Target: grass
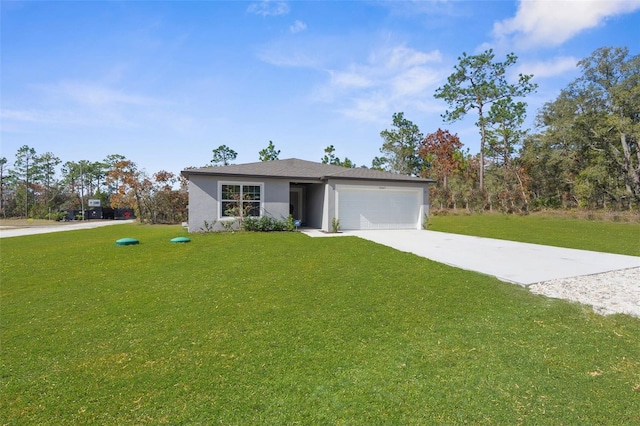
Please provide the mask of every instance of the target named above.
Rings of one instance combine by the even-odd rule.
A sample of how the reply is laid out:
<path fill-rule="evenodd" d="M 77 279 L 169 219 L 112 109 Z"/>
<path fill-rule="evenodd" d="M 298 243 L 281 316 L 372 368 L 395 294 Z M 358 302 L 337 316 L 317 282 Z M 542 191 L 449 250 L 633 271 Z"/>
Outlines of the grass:
<path fill-rule="evenodd" d="M 190 235 L 190 244 L 170 244 L 168 239 L 185 234 L 181 227 L 122 225 L 112 227 L 5 239 L 1 240 L 1 414 L 2 424 L 440 424 L 637 424 L 640 420 L 640 320 L 624 315 L 601 317 L 584 306 L 534 295 L 524 289 L 486 276 L 449 267 L 352 237 L 311 239 L 298 233 L 264 234 L 239 233 Z M 139 238 L 141 245 L 117 247 L 114 240 L 124 237 Z"/>
<path fill-rule="evenodd" d="M 640 222 L 617 222 L 601 220 L 595 221 L 566 217 L 550 216 L 542 214 L 534 214 L 526 216 L 495 214 L 477 214 L 475 215 L 455 215 L 433 216 L 429 219 L 429 230 L 509 240 L 612 253 L 640 256 Z"/>

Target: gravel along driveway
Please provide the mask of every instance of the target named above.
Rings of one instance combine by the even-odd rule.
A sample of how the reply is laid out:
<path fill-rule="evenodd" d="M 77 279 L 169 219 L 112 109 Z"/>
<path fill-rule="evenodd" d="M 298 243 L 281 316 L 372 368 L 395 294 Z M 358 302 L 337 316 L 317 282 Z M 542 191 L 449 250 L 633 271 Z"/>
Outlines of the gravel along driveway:
<path fill-rule="evenodd" d="M 592 306 L 595 312 L 603 315 L 620 313 L 634 316 L 640 318 L 640 268 L 632 268 L 591 275 L 558 279 L 537 283 L 529 286 L 530 291 L 537 294 L 573 301 Z"/>

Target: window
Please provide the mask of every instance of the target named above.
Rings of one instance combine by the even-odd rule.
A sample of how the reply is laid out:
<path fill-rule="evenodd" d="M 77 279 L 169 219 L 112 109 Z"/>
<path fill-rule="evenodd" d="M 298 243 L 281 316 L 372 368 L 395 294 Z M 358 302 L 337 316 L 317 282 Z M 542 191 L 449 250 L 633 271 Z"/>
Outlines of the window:
<path fill-rule="evenodd" d="M 226 184 L 222 183 L 220 187 L 221 199 L 221 209 L 220 218 L 231 217 L 241 217 L 252 216 L 259 217 L 261 212 L 262 190 L 262 184 Z"/>

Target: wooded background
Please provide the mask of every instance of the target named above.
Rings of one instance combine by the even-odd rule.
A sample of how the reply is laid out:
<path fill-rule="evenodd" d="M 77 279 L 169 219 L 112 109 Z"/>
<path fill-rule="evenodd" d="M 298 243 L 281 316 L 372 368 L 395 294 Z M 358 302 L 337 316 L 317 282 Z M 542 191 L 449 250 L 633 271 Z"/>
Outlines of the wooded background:
<path fill-rule="evenodd" d="M 401 112 L 393 114 L 391 129 L 381 131 L 382 145 L 379 155 L 366 167 L 434 179 L 437 183 L 431 187 L 431 202 L 433 210 L 464 209 L 477 212 L 491 210 L 513 213 L 525 213 L 539 209 L 570 208 L 640 210 L 640 55 L 631 56 L 627 47 L 602 47 L 577 63 L 582 74 L 537 112 L 535 129 L 523 129 L 526 116 L 526 96 L 536 90 L 535 75 L 519 75 L 517 82 L 507 82 L 508 69 L 518 61 L 514 54 L 508 54 L 504 62 L 496 61 L 492 50 L 470 56 L 463 54 L 446 84 L 436 90 L 435 97 L 445 100 L 451 109 L 441 114 L 445 122 L 455 121 L 470 113 L 477 114 L 481 143 L 480 153 L 471 154 L 459 137 L 440 127 L 425 135 Z M 5 157 L 0 158 L 0 197 L 2 217 L 20 217 L 62 219 L 64 210 L 86 210 L 89 199 L 99 199 L 104 207 L 134 209 L 141 221 L 153 223 L 177 223 L 187 219 L 187 183 L 177 172 L 159 171 L 150 175 L 139 169 L 135 162 L 115 153 L 100 161 L 64 162 L 51 152 L 40 154 L 26 144 L 18 149 L 11 164 Z M 222 145 L 213 150 L 211 165 L 229 165 L 238 155 L 229 146 Z M 342 160 L 335 155 L 335 147 L 331 145 L 325 149 L 321 162 L 349 167 L 357 167 L 348 157 Z M 277 160 L 280 152 L 270 140 L 269 145 L 258 153 L 261 161 Z"/>

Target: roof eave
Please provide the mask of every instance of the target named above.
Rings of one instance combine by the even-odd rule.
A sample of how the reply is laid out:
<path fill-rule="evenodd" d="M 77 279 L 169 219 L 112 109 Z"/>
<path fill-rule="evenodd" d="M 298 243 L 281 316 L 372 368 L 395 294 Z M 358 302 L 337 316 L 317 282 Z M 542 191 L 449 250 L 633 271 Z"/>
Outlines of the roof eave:
<path fill-rule="evenodd" d="M 388 182 L 416 183 L 422 183 L 431 184 L 436 182 L 430 179 L 414 179 L 380 178 L 358 177 L 351 177 L 341 176 L 323 176 L 322 179 L 324 181 L 331 179 L 336 180 L 354 180 L 363 181 Z"/>
<path fill-rule="evenodd" d="M 434 180 L 426 179 L 413 179 L 374 177 L 376 178 L 366 177 L 359 177 L 335 175 L 326 175 L 318 177 L 294 175 L 277 175 L 255 174 L 227 173 L 223 173 L 211 171 L 193 170 L 183 170 L 181 174 L 188 179 L 190 175 L 210 176 L 236 178 L 249 178 L 272 179 L 287 179 L 292 181 L 301 182 L 305 181 L 314 182 L 325 182 L 329 180 L 350 180 L 359 181 L 396 183 L 401 182 L 403 183 L 432 184 L 436 182 Z"/>
<path fill-rule="evenodd" d="M 222 177 L 243 178 L 251 178 L 274 179 L 286 179 L 300 181 L 304 180 L 311 181 L 320 181 L 323 179 L 320 177 L 307 176 L 281 175 L 253 174 L 231 173 L 220 173 L 208 171 L 197 171 L 185 170 L 180 173 L 187 178 L 189 175 L 212 176 Z"/>

